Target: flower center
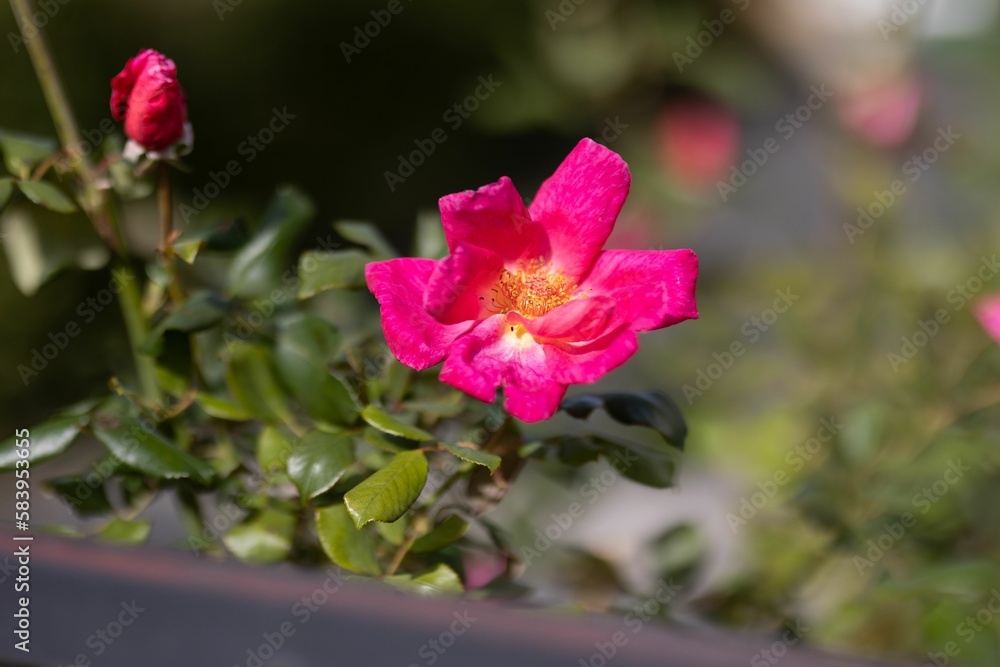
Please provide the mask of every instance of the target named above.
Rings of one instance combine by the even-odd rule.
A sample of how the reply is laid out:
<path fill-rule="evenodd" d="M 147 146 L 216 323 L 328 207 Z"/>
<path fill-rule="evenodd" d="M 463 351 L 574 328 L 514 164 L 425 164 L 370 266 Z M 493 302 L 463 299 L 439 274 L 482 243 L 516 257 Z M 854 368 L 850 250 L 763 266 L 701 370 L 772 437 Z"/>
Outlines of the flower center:
<path fill-rule="evenodd" d="M 536 318 L 569 301 L 577 286 L 567 277 L 562 269 L 554 271 L 540 258 L 525 262 L 519 260 L 516 271 L 502 270 L 496 285 L 492 290 L 491 304 L 497 314 L 515 311 L 529 318 Z"/>

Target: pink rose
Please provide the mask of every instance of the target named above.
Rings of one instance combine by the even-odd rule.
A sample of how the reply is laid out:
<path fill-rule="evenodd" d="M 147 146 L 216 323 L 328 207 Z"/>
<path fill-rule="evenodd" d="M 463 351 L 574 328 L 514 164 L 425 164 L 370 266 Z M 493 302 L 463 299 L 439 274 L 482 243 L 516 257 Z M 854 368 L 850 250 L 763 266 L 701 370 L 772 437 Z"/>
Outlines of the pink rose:
<path fill-rule="evenodd" d="M 557 411 L 569 384 L 593 382 L 628 359 L 638 348 L 637 333 L 665 327 L 697 316 L 695 297 L 697 258 L 692 250 L 603 250 L 630 188 L 628 165 L 615 152 L 584 138 L 543 185 L 527 208 L 508 177 L 476 190 L 449 195 L 440 200 L 442 221 L 450 255 L 442 260 L 403 258 L 367 264 L 366 282 L 380 303 L 383 329 L 389 348 L 402 363 L 420 370 L 444 361 L 440 379 L 483 401 L 493 401 L 498 387 L 504 387 L 507 412 L 527 422 L 547 419 Z"/>

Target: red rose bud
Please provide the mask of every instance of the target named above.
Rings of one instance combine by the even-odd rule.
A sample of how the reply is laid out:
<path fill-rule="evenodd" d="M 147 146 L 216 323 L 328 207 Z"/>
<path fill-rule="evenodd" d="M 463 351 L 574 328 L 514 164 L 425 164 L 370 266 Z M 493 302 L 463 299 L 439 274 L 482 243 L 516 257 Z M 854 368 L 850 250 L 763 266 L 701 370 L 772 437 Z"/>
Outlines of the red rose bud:
<path fill-rule="evenodd" d="M 119 121 L 124 120 L 125 135 L 138 146 L 126 149 L 126 153 L 153 152 L 152 157 L 164 157 L 157 153 L 183 140 L 185 144 L 190 144 L 191 134 L 190 126 L 187 122 L 186 99 L 177 79 L 175 63 L 155 50 L 147 49 L 128 61 L 123 70 L 114 77 L 111 83 L 112 93 L 110 105 L 114 118 Z"/>

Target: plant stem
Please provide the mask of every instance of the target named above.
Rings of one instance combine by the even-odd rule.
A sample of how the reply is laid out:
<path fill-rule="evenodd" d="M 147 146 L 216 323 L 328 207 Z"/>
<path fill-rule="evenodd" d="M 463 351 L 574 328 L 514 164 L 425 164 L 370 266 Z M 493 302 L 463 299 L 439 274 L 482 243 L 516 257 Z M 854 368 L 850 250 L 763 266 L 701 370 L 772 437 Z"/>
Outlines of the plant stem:
<path fill-rule="evenodd" d="M 82 182 L 81 205 L 90 218 L 97 231 L 109 246 L 115 248 L 115 239 L 103 210 L 106 197 L 98 186 L 96 173 L 88 157 L 81 149 L 84 145 L 76 121 L 47 43 L 40 29 L 34 29 L 29 36 L 22 29 L 22 35 L 61 143 L 65 151 L 72 155 L 75 168 Z M 30 0 L 10 0 L 13 13 L 19 26 L 33 25 L 33 10 Z"/>
<path fill-rule="evenodd" d="M 181 304 L 184 300 L 184 295 L 181 288 L 172 246 L 173 224 L 172 196 L 169 167 L 165 162 L 160 162 L 158 166 L 159 173 L 158 200 L 160 220 L 160 251 L 164 262 L 164 266 L 168 279 L 167 287 L 171 300 L 175 306 Z"/>
<path fill-rule="evenodd" d="M 137 276 L 128 264 L 125 254 L 127 247 L 115 207 L 110 201 L 105 201 L 105 210 L 110 229 L 119 251 L 119 257 L 114 270 L 119 272 L 123 286 L 118 296 L 141 393 L 144 398 L 158 406 L 163 402 L 156 377 L 154 360 L 141 352 L 140 348 L 148 337 L 149 331 L 147 323 L 142 311 L 142 301 Z"/>
<path fill-rule="evenodd" d="M 142 312 L 138 279 L 126 262 L 126 244 L 113 207 L 99 185 L 93 166 L 81 149 L 84 145 L 76 121 L 47 43 L 40 29 L 36 29 L 30 34 L 23 35 L 34 68 L 64 150 L 73 156 L 73 163 L 82 183 L 81 205 L 105 242 L 117 252 L 119 259 L 115 268 L 122 286 L 118 296 L 142 393 L 147 400 L 159 405 L 161 397 L 156 378 L 153 360 L 139 351 L 148 334 L 148 327 Z M 33 12 L 30 0 L 9 0 L 19 26 L 33 25 Z"/>
<path fill-rule="evenodd" d="M 392 576 L 396 572 L 412 546 L 419 536 L 426 528 L 426 517 L 422 514 L 418 514 L 414 517 L 413 524 L 408 532 L 407 536 L 397 549 L 391 561 L 387 567 L 384 576 Z"/>

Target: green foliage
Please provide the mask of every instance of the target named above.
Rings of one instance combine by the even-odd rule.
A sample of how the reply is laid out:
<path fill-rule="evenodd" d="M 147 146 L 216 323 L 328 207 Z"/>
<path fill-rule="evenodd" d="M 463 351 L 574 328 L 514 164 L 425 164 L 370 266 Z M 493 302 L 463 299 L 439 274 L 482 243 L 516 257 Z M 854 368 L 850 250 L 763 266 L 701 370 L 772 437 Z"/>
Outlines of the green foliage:
<path fill-rule="evenodd" d="M 347 508 L 358 529 L 372 521 L 393 522 L 402 516 L 418 498 L 427 479 L 428 463 L 424 453 L 418 449 L 397 454 L 379 470 L 349 491 L 344 497 Z"/>
<path fill-rule="evenodd" d="M 356 573 L 374 576 L 381 574 L 381 569 L 376 554 L 376 541 L 368 532 L 357 530 L 345 505 L 341 503 L 319 509 L 316 513 L 316 525 L 318 537 L 324 551 L 330 559 L 339 566 Z"/>
<path fill-rule="evenodd" d="M 345 434 L 332 434 L 319 431 L 312 431 L 300 439 L 295 445 L 286 463 L 288 473 L 304 502 L 332 488 L 354 462 L 352 436 Z"/>
<path fill-rule="evenodd" d="M 31 428 L 33 465 L 57 456 L 82 437 L 95 439 L 108 454 L 88 469 L 47 480 L 47 486 L 81 517 L 105 520 L 87 534 L 121 545 L 142 544 L 150 535 L 151 523 L 141 512 L 164 493 L 176 496 L 193 549 L 256 563 L 329 561 L 359 575 L 377 577 L 398 588 L 424 594 L 462 591 L 461 553 L 478 541 L 476 526 L 493 536 L 496 530 L 480 518 L 505 494 L 529 455 L 520 431 L 499 408 L 488 408 L 439 382 L 434 371 L 416 373 L 391 358 L 374 318 L 361 330 L 340 330 L 326 316 L 349 291 L 365 287 L 365 265 L 396 256 L 396 251 L 372 224 L 340 221 L 333 228 L 352 248 L 306 248 L 297 259 L 290 255 L 316 211 L 312 202 L 294 187 L 278 190 L 254 233 L 246 235 L 240 225 L 221 227 L 203 223 L 188 229 L 146 267 L 144 285 L 132 284 L 145 325 L 134 354 L 152 365 L 155 392 L 126 376 L 110 380 L 112 392 Z M 658 487 L 670 484 L 676 464 L 674 447 L 594 435 L 548 440 L 540 449 L 573 466 L 600 456 L 622 463 L 625 476 Z M 106 250 L 81 260 L 87 244 L 58 243 L 42 234 L 39 222 L 20 214 L 4 221 L 14 273 L 26 294 L 35 291 L 61 268 L 84 264 L 93 269 L 108 261 Z M 569 401 L 565 411 L 582 419 L 599 407 L 620 423 L 644 427 L 679 447 L 686 432 L 682 419 L 656 394 L 617 394 Z M 0 207 L 20 191 L 32 202 L 53 211 L 71 212 L 74 202 L 32 170 L 54 157 L 45 144 L 2 136 L 0 150 L 21 171 L 0 181 Z M 108 172 L 122 195 L 142 196 L 142 174 L 111 165 Z M 416 241 L 422 252 L 439 255 L 445 251 L 443 238 L 426 217 Z M 0 442 L 0 470 L 12 470 L 18 459 L 16 438 Z M 31 216 L 51 216 L 39 208 Z"/>

